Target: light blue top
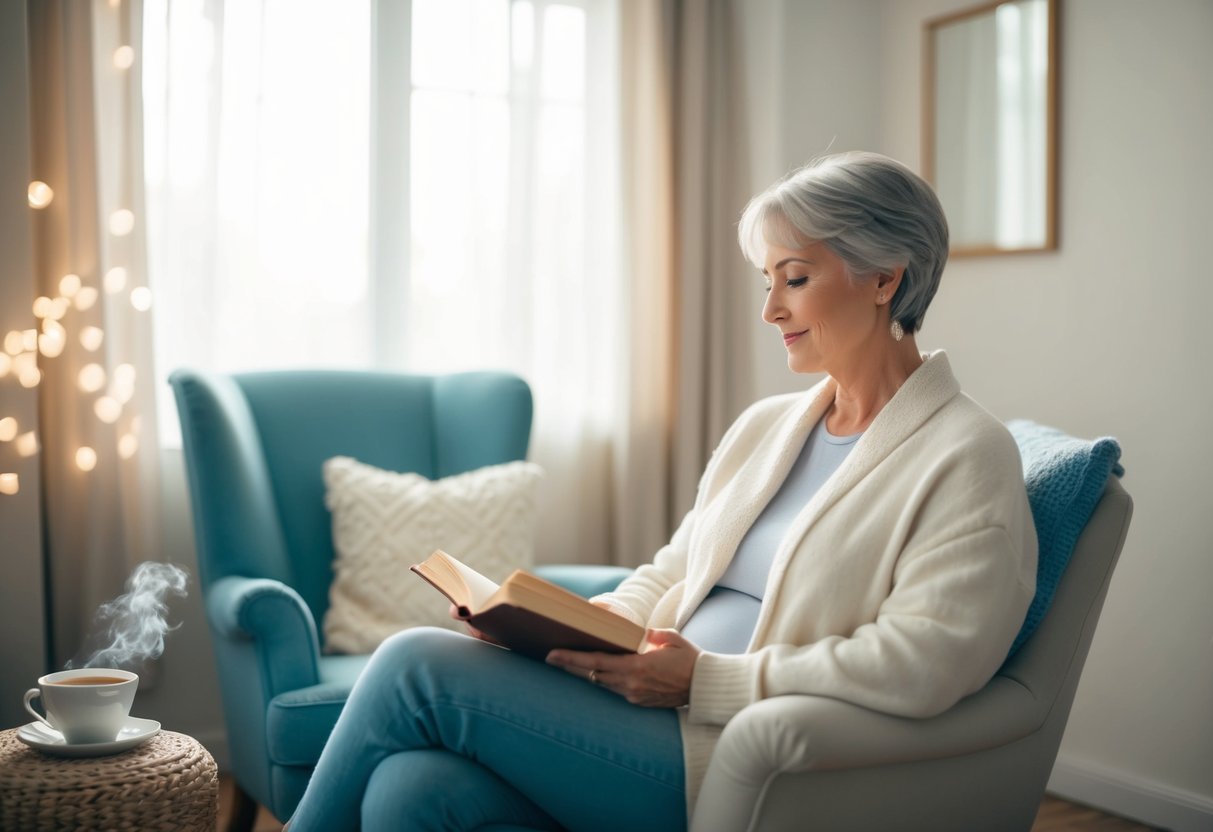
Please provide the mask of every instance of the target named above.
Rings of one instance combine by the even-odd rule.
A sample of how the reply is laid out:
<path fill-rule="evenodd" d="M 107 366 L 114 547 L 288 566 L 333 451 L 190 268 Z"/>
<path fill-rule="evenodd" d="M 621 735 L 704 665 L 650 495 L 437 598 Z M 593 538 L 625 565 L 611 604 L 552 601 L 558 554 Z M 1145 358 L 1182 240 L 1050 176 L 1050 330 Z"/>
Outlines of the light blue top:
<path fill-rule="evenodd" d="M 784 482 L 744 537 L 728 568 L 682 629 L 682 635 L 700 648 L 714 653 L 737 654 L 745 652 L 751 640 L 766 588 L 767 579 L 780 542 L 797 515 L 842 463 L 862 434 L 840 437 L 830 435 L 822 419 L 812 430 Z"/>

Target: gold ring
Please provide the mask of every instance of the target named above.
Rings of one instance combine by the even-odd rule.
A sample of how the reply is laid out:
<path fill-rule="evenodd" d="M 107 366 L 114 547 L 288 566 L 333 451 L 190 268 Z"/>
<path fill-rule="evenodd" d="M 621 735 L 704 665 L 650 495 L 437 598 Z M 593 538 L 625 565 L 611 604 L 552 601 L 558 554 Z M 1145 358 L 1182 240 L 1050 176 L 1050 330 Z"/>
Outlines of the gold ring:
<path fill-rule="evenodd" d="M 600 684 L 597 678 L 598 674 L 598 669 L 592 669 L 588 675 L 588 679 L 592 684 L 596 685 Z"/>

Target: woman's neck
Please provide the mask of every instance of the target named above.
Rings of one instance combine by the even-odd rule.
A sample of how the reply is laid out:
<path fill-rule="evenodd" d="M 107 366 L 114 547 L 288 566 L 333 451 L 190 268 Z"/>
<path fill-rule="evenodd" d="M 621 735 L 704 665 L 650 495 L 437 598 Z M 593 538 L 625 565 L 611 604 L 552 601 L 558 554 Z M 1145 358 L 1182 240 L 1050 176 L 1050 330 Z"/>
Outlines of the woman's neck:
<path fill-rule="evenodd" d="M 899 342 L 890 339 L 887 343 L 864 355 L 862 359 L 830 373 L 836 384 L 835 400 L 826 415 L 826 427 L 831 434 L 839 436 L 852 435 L 864 431 L 910 376 L 924 362 L 912 335 L 907 335 Z"/>

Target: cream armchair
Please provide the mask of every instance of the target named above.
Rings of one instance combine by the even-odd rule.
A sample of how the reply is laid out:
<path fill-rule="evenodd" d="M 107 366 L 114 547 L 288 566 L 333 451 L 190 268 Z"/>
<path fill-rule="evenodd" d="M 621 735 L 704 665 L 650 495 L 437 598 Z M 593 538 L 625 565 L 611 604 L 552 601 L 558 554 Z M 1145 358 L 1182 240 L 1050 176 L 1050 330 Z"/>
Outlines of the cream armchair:
<path fill-rule="evenodd" d="M 728 723 L 713 756 L 693 817 L 692 832 L 815 830 L 870 832 L 971 830 L 1030 830 L 1053 765 L 1111 577 L 1130 522 L 1133 502 L 1115 477 L 1109 478 L 1096 508 L 1082 531 L 1050 607 L 1039 627 L 984 689 L 936 718 L 920 720 L 891 717 L 836 700 L 806 696 L 781 696 L 750 705 Z"/>

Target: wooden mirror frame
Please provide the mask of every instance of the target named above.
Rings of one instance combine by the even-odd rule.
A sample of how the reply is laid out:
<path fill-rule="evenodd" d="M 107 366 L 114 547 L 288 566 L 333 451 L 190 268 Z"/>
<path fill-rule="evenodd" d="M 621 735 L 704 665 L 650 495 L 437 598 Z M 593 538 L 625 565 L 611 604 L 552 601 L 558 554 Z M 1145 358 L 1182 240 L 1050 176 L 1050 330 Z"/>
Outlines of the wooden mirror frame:
<path fill-rule="evenodd" d="M 1059 34 L 1060 0 L 1046 0 L 1047 52 L 1045 154 L 1045 231 L 1043 245 L 1022 247 L 1002 246 L 994 242 L 958 246 L 953 244 L 949 256 L 981 256 L 1026 253 L 1055 250 L 1058 246 L 1058 164 Z M 971 18 L 994 13 L 1000 6 L 1018 0 L 994 0 L 978 6 L 943 15 L 926 21 L 924 30 L 923 112 L 922 131 L 924 176 L 934 187 L 938 184 L 935 167 L 936 137 L 936 34 L 940 28 Z"/>

